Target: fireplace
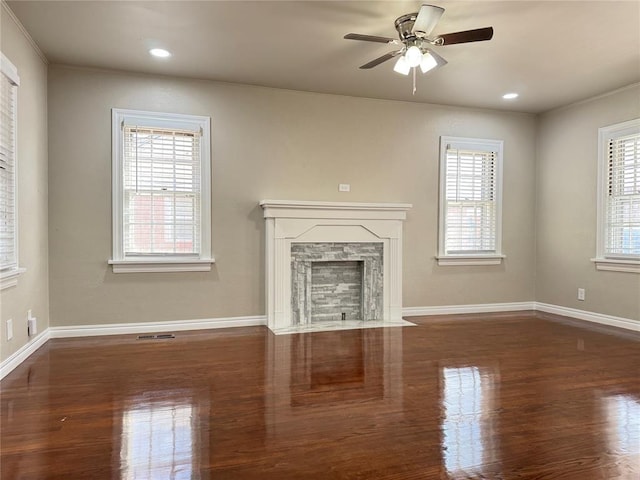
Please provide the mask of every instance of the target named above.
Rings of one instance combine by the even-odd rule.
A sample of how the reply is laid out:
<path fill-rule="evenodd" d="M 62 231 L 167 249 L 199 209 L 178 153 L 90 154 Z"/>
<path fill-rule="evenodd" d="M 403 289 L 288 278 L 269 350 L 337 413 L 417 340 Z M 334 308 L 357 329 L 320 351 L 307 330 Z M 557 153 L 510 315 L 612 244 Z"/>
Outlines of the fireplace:
<path fill-rule="evenodd" d="M 411 204 L 385 204 L 285 201 L 266 200 L 261 202 L 266 222 L 266 290 L 268 327 L 276 334 L 308 331 L 410 324 L 401 319 L 402 299 L 402 223 Z"/>

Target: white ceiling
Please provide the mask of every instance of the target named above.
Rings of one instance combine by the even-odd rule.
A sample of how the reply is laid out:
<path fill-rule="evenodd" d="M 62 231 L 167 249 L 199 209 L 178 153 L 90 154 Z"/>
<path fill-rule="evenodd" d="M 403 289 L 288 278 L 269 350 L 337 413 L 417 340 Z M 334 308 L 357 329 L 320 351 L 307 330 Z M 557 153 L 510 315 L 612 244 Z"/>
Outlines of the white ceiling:
<path fill-rule="evenodd" d="M 393 72 L 393 60 L 366 71 L 357 67 L 395 48 L 391 46 L 342 39 L 349 32 L 396 37 L 393 20 L 402 14 L 417 11 L 423 2 L 409 1 L 67 1 L 43 1 L 11 1 L 7 2 L 51 63 L 84 66 L 200 78 L 290 89 L 366 97 L 533 112 L 541 112 L 635 83 L 640 81 L 640 0 L 622 1 L 471 1 L 429 0 L 447 9 L 433 33 L 437 34 L 490 26 L 496 30 L 492 41 L 439 47 L 436 51 L 450 62 L 425 76 L 419 75 L 416 96 L 411 95 L 411 78 Z M 174 53 L 170 60 L 159 60 L 148 56 L 147 49 L 160 46 Z M 521 98 L 508 102 L 501 98 L 502 93 L 518 92 Z"/>

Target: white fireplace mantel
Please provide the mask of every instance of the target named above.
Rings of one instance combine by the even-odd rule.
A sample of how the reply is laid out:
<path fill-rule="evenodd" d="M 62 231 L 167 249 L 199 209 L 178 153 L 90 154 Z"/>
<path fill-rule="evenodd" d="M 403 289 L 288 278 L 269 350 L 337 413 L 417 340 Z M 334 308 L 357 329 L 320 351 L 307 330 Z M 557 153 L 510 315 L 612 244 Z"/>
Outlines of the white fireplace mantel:
<path fill-rule="evenodd" d="M 271 200 L 262 200 L 259 205 L 263 208 L 266 222 L 266 298 L 267 322 L 270 329 L 276 333 L 292 328 L 291 285 L 291 245 L 296 242 L 321 243 L 379 242 L 383 244 L 383 318 L 378 320 L 385 322 L 401 322 L 402 302 L 402 223 L 406 218 L 406 213 L 413 205 L 401 203 L 371 203 Z"/>
<path fill-rule="evenodd" d="M 260 205 L 264 211 L 264 218 L 369 218 L 395 220 L 405 220 L 407 211 L 412 208 L 412 204 L 398 203 L 367 203 L 345 202 L 302 201 L 286 200 L 261 200 Z"/>

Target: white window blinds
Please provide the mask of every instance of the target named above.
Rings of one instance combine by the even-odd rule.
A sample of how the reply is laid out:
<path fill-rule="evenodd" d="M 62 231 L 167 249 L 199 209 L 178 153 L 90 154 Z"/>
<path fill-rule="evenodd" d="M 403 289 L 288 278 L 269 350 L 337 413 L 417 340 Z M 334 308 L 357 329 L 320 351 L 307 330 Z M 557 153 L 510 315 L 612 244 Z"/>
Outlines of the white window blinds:
<path fill-rule="evenodd" d="M 131 125 L 125 125 L 123 135 L 123 242 L 124 256 L 199 256 L 201 251 L 201 165 L 200 150 L 201 130 L 187 130 Z"/>
<path fill-rule="evenodd" d="M 17 234 L 16 199 L 16 126 L 17 88 L 18 82 L 14 67 L 7 62 L 6 58 L 2 57 L 2 73 L 0 80 L 0 270 L 11 270 L 17 268 Z"/>
<path fill-rule="evenodd" d="M 443 143 L 444 157 L 441 166 L 444 170 L 441 185 L 444 191 L 441 195 L 443 223 L 441 221 L 443 249 L 442 255 L 486 255 L 499 253 L 498 248 L 498 149 L 487 148 L 483 145 L 475 146 L 469 143 L 448 141 Z"/>
<path fill-rule="evenodd" d="M 605 202 L 604 251 L 605 256 L 640 256 L 640 132 L 624 132 L 607 139 L 607 170 Z"/>

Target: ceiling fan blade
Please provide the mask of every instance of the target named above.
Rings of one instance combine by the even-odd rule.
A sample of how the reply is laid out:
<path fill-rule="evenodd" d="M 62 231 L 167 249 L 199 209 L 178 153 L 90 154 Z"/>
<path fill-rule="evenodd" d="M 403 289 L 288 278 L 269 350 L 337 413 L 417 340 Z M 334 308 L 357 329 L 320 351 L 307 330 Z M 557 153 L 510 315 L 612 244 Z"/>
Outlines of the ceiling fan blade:
<path fill-rule="evenodd" d="M 465 43 L 490 40 L 493 36 L 493 27 L 486 27 L 484 28 L 439 35 L 436 41 L 436 45 L 447 45 Z"/>
<path fill-rule="evenodd" d="M 422 5 L 412 28 L 413 33 L 419 32 L 426 36 L 428 36 L 436 25 L 444 12 L 444 8 L 431 5 Z"/>
<path fill-rule="evenodd" d="M 377 36 L 349 33 L 344 36 L 344 39 L 358 40 L 363 41 L 375 42 L 380 43 L 395 43 L 397 39 L 386 37 Z"/>
<path fill-rule="evenodd" d="M 384 62 L 389 60 L 402 53 L 402 49 L 397 51 L 388 53 L 369 62 L 359 67 L 361 69 L 369 69 L 374 67 Z"/>

